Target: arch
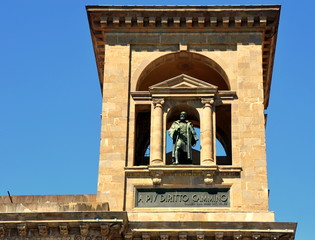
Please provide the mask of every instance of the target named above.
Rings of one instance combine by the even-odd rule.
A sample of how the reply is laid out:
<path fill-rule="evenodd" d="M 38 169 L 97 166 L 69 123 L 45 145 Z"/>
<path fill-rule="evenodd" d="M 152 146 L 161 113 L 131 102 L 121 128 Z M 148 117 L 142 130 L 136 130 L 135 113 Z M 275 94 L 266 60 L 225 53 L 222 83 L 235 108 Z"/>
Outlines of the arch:
<path fill-rule="evenodd" d="M 145 67 L 141 73 L 137 81 L 136 87 L 136 91 L 147 91 L 149 87 L 153 85 L 181 74 L 186 74 L 217 86 L 219 90 L 230 90 L 230 85 L 229 80 L 227 75 L 221 66 L 213 60 L 207 57 L 197 53 L 194 53 L 183 51 L 180 52 L 167 54 L 163 56 L 161 56 L 154 60 Z"/>

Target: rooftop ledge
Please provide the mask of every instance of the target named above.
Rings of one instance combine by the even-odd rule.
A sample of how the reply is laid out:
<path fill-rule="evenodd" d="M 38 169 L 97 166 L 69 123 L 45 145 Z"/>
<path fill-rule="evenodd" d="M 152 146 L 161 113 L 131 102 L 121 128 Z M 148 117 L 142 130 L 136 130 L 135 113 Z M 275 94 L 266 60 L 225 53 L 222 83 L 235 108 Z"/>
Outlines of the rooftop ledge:
<path fill-rule="evenodd" d="M 86 5 L 86 9 L 90 10 L 99 9 L 97 8 L 106 9 L 140 9 L 140 10 L 153 8 L 151 9 L 153 10 L 170 9 L 175 9 L 177 10 L 184 9 L 234 9 L 232 10 L 238 9 L 242 10 L 255 9 L 262 9 L 260 8 L 269 9 L 277 9 L 281 8 L 281 5 L 266 5 L 262 4 L 264 5 Z"/>

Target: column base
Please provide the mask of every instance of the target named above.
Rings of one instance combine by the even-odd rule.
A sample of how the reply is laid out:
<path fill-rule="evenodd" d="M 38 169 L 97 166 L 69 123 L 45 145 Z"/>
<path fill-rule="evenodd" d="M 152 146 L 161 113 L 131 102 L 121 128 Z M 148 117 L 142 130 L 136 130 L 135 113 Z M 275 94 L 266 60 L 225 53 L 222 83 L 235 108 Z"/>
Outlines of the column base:
<path fill-rule="evenodd" d="M 210 158 L 206 158 L 208 159 L 203 159 L 200 163 L 200 165 L 207 166 L 212 165 L 216 165 L 214 159 Z"/>
<path fill-rule="evenodd" d="M 155 159 L 150 161 L 150 165 L 165 165 L 162 159 Z"/>

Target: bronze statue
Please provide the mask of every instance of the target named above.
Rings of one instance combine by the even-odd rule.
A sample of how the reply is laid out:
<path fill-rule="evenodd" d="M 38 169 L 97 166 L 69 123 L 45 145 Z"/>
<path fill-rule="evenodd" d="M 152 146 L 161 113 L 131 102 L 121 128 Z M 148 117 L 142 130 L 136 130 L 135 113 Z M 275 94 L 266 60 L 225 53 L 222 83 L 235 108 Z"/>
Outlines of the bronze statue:
<path fill-rule="evenodd" d="M 172 156 L 172 160 L 173 164 L 179 164 L 192 163 L 192 146 L 195 146 L 196 142 L 199 140 L 192 124 L 192 123 L 185 119 L 187 118 L 187 112 L 181 112 L 180 115 L 180 119 L 174 122 L 169 130 L 168 134 L 173 140 Z"/>

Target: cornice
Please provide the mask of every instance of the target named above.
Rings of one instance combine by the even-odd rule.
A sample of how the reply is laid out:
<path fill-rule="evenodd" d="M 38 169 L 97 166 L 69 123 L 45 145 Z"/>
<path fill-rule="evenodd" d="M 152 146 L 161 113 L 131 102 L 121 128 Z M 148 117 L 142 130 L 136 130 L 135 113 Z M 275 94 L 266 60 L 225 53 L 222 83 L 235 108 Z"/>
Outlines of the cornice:
<path fill-rule="evenodd" d="M 268 5 L 263 4 L 259 5 L 86 5 L 86 9 L 89 11 L 101 11 L 105 10 L 112 11 L 130 10 L 137 11 L 149 10 L 156 11 L 164 11 L 168 10 L 183 11 L 191 10 L 200 11 L 204 10 L 209 11 L 211 10 L 216 11 L 227 11 L 234 10 L 242 11 L 255 10 L 259 11 L 264 10 L 275 10 L 279 9 L 282 5 Z"/>
<path fill-rule="evenodd" d="M 167 44 L 167 42 L 158 42 L 155 40 L 150 41 L 151 38 L 142 37 L 136 38 L 133 34 L 149 34 L 147 35 L 178 33 L 186 34 L 201 33 L 217 33 L 232 34 L 257 33 L 261 34 L 261 40 L 263 54 L 262 59 L 263 81 L 264 79 L 265 109 L 268 105 L 270 88 L 276 43 L 277 33 L 281 6 L 277 5 L 252 5 L 244 6 L 239 5 L 235 6 L 86 6 L 94 49 L 101 87 L 102 87 L 105 55 L 105 44 L 116 39 L 112 34 L 118 34 L 127 36 L 116 40 L 118 44 L 126 45 L 131 44 Z M 251 40 L 247 39 L 244 43 L 241 36 L 237 43 L 242 44 L 251 44 Z M 231 44 L 228 41 L 223 44 Z M 188 42 L 183 44 L 191 44 Z M 111 40 L 108 39 L 111 35 Z M 257 39 L 252 40 L 257 42 Z"/>
<path fill-rule="evenodd" d="M 293 240 L 296 229 L 296 223 L 270 222 L 213 222 L 203 222 L 199 221 L 183 222 L 178 222 L 165 221 L 161 222 L 130 222 L 129 225 L 132 231 L 125 234 L 131 236 L 129 239 L 140 239 L 145 240 L 149 239 L 153 240 L 158 239 L 175 239 L 181 240 L 194 239 L 203 240 L 207 239 L 224 240 L 260 240 L 264 239 L 281 240 Z M 143 239 L 145 235 L 147 239 Z"/>
<path fill-rule="evenodd" d="M 128 223 L 126 212 L 99 212 L 57 212 L 53 213 L 41 212 L 0 213 L 0 239 L 70 239 L 83 240 L 88 239 L 99 240 L 103 239 L 110 240 L 114 237 L 120 236 L 123 231 L 125 230 Z"/>

